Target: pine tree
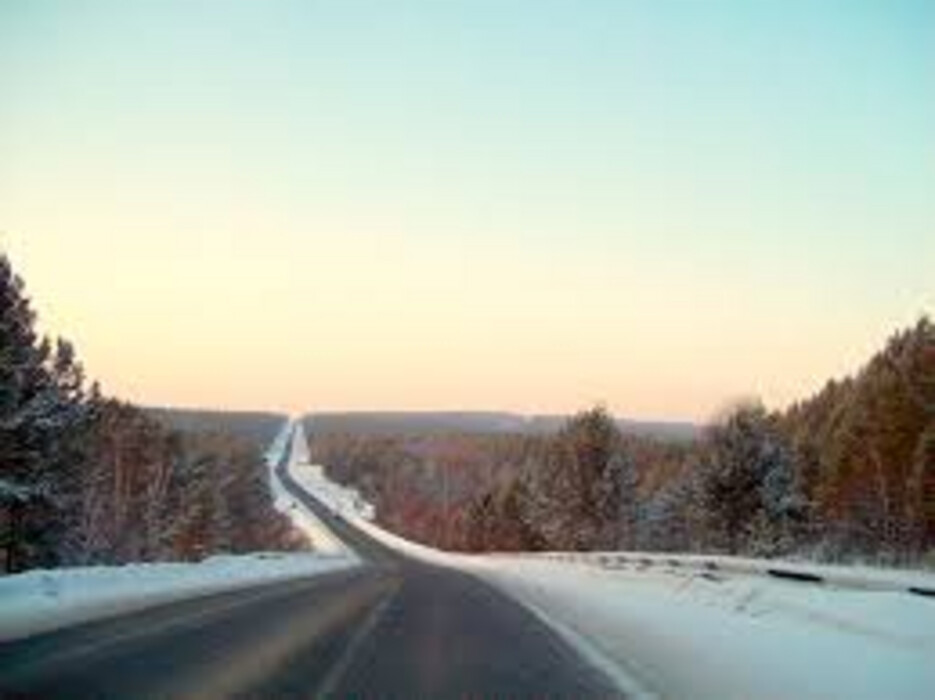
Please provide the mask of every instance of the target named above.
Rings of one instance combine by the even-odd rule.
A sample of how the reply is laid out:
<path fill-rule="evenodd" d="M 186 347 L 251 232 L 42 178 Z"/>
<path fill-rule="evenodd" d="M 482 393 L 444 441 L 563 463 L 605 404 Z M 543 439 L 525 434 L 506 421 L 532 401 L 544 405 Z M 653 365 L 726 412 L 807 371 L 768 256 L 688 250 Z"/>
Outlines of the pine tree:
<path fill-rule="evenodd" d="M 701 472 L 701 490 L 708 535 L 713 546 L 731 553 L 748 552 L 752 550 L 762 554 L 776 553 L 782 546 L 791 547 L 791 528 L 805 504 L 795 479 L 792 452 L 774 417 L 768 415 L 762 405 L 753 404 L 739 407 L 721 424 L 713 427 L 706 437 Z"/>
<path fill-rule="evenodd" d="M 704 519 L 699 472 L 696 468 L 667 481 L 648 498 L 640 502 L 638 506 L 639 538 L 637 543 L 639 548 L 650 550 L 679 551 L 702 551 L 706 544 L 702 538 Z"/>
<path fill-rule="evenodd" d="M 876 355 L 848 384 L 848 390 L 839 395 L 822 426 L 807 429 L 819 446 L 820 473 L 815 491 L 818 514 L 824 524 L 826 548 L 835 555 L 872 554 L 890 560 L 916 557 L 928 541 L 925 508 L 927 482 L 925 460 L 917 456 L 924 453 L 925 438 L 935 421 L 935 327 L 924 317 L 914 328 L 894 335 L 884 350 Z"/>
<path fill-rule="evenodd" d="M 39 462 L 40 454 L 32 443 L 34 439 L 28 419 L 32 405 L 42 380 L 42 366 L 48 351 L 48 343 L 39 343 L 34 330 L 35 316 L 24 293 L 22 280 L 15 275 L 6 256 L 0 255 L 0 470 L 0 478 L 13 489 L 19 490 L 25 495 L 35 490 L 34 471 Z"/>
<path fill-rule="evenodd" d="M 637 479 L 634 463 L 619 447 L 610 456 L 594 488 L 595 508 L 600 520 L 599 532 L 595 546 L 601 549 L 629 549 L 634 547 L 637 539 Z"/>

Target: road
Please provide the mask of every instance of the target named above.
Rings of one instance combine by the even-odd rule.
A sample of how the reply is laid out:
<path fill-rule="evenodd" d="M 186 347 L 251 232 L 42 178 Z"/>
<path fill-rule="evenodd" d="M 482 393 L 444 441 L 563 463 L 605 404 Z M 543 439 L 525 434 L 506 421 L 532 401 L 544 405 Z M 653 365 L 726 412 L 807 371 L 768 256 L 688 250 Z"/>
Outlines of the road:
<path fill-rule="evenodd" d="M 306 579 L 174 603 L 0 645 L 0 697 L 7 698 L 468 698 L 545 698 L 620 697 L 609 682 L 536 617 L 502 593 L 470 575 L 416 561 L 387 548 L 342 520 L 299 488 L 285 471 L 285 459 L 278 469 L 284 484 L 366 561 L 363 567 Z"/>

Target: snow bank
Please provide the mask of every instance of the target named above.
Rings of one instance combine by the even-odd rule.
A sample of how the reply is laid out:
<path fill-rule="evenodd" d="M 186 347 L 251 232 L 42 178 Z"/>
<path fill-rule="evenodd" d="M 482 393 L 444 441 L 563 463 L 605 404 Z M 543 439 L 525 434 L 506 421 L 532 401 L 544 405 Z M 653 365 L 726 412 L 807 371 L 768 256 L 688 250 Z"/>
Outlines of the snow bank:
<path fill-rule="evenodd" d="M 298 530 L 304 534 L 313 550 L 324 553 L 342 555 L 356 560 L 356 555 L 319 520 L 312 511 L 288 492 L 276 474 L 276 468 L 286 451 L 289 450 L 289 462 L 287 468 L 289 472 L 301 485 L 306 479 L 307 472 L 313 468 L 308 463 L 308 447 L 301 424 L 289 421 L 284 427 L 266 455 L 267 467 L 269 471 L 270 486 L 274 501 L 274 507 L 290 518 Z M 314 489 L 306 489 L 313 493 Z"/>
<path fill-rule="evenodd" d="M 297 423 L 295 427 L 293 455 L 288 468 L 291 477 L 307 492 L 311 494 L 322 504 L 346 517 L 351 517 L 367 520 L 373 520 L 375 508 L 363 498 L 357 489 L 340 485 L 328 478 L 323 466 L 310 463 L 306 436 L 302 423 Z"/>
<path fill-rule="evenodd" d="M 758 574 L 726 576 L 688 569 L 647 568 L 642 564 L 612 568 L 578 564 L 557 558 L 499 555 L 463 555 L 439 551 L 401 538 L 365 521 L 351 521 L 370 535 L 405 554 L 429 563 L 457 568 L 486 580 L 529 608 L 595 664 L 606 671 L 629 697 L 806 698 L 929 698 L 935 695 L 935 601 L 903 592 L 830 587 L 766 578 Z"/>
<path fill-rule="evenodd" d="M 0 578 L 0 640 L 8 640 L 176 600 L 331 572 L 350 567 L 355 561 L 346 557 L 304 553 L 256 553 L 242 556 L 227 555 L 211 557 L 199 563 L 158 563 L 38 570 Z"/>
<path fill-rule="evenodd" d="M 866 566 L 849 566 L 818 564 L 802 561 L 761 559 L 730 556 L 667 554 L 637 552 L 547 552 L 524 554 L 526 556 L 599 566 L 606 568 L 647 567 L 660 567 L 664 569 L 687 569 L 699 572 L 767 576 L 808 579 L 838 587 L 870 590 L 916 592 L 923 594 L 935 595 L 935 572 L 915 570 L 878 568 Z"/>
<path fill-rule="evenodd" d="M 665 697 L 929 698 L 935 693 L 935 602 L 899 592 L 845 590 L 753 577 L 741 577 L 713 580 L 702 574 L 653 571 L 615 570 L 570 565 L 556 561 L 511 557 L 476 557 L 466 567 L 584 639 L 654 694 Z"/>

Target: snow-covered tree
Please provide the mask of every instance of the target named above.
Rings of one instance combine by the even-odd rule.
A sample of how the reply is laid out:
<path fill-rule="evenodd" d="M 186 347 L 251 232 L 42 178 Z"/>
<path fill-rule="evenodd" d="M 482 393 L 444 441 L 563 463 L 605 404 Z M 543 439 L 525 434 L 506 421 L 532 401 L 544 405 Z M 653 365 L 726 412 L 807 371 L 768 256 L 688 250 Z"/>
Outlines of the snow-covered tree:
<path fill-rule="evenodd" d="M 793 455 L 787 440 L 778 428 L 776 418 L 768 414 L 759 403 L 739 407 L 722 423 L 711 428 L 706 436 L 700 474 L 700 486 L 707 536 L 714 547 L 733 553 L 748 552 L 773 553 L 791 545 L 792 527 L 804 516 L 805 502 L 796 480 Z"/>
<path fill-rule="evenodd" d="M 594 546 L 600 549 L 629 549 L 635 547 L 638 525 L 638 496 L 637 491 L 638 481 L 635 466 L 627 454 L 617 444 L 594 487 L 595 508 L 600 520 L 597 538 Z"/>
<path fill-rule="evenodd" d="M 23 564 L 53 563 L 61 557 L 60 547 L 64 534 L 74 523 L 75 501 L 79 484 L 80 426 L 85 417 L 83 373 L 70 343 L 60 340 L 55 343 L 39 338 L 35 330 L 35 317 L 21 279 L 14 273 L 7 257 L 0 254 L 0 478 L 27 496 L 28 506 L 22 506 L 22 522 L 12 546 Z"/>

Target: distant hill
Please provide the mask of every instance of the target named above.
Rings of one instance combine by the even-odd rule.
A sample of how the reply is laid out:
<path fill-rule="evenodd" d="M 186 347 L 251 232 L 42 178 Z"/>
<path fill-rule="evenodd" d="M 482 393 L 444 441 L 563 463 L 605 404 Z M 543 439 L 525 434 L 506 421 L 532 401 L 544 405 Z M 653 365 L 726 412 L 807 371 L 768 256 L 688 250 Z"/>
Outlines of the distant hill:
<path fill-rule="evenodd" d="M 249 440 L 262 450 L 271 443 L 287 419 L 287 415 L 268 412 L 231 411 L 161 407 L 149 407 L 143 410 L 172 429 L 197 432 L 217 432 L 234 434 Z"/>
<path fill-rule="evenodd" d="M 358 412 L 325 412 L 308 414 L 304 419 L 312 433 L 385 434 L 416 434 L 453 432 L 464 433 L 499 433 L 546 434 L 558 431 L 567 419 L 565 415 L 536 415 L 528 416 L 516 413 L 487 411 L 446 411 L 442 412 L 416 411 L 362 411 Z M 670 440 L 688 440 L 698 436 L 699 426 L 687 422 L 643 421 L 619 418 L 618 423 L 623 434 L 647 436 Z"/>

